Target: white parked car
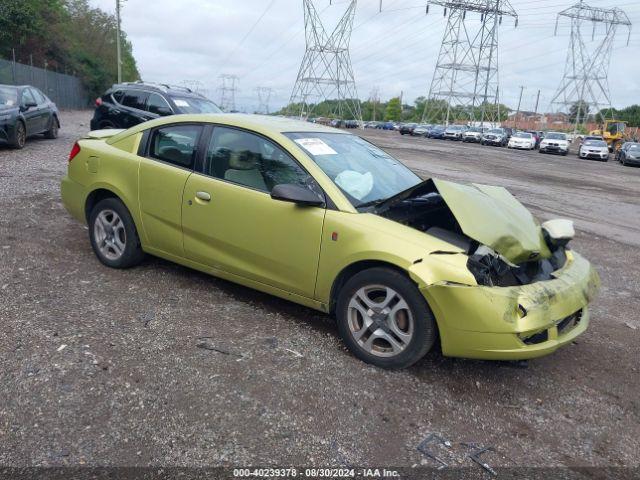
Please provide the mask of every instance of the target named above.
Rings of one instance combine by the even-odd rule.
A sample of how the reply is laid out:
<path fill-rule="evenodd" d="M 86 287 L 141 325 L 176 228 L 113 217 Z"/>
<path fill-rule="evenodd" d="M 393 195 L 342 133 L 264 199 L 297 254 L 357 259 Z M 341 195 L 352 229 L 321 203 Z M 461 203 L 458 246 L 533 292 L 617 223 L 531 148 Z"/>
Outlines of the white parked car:
<path fill-rule="evenodd" d="M 595 159 L 603 161 L 608 161 L 609 157 L 609 150 L 608 146 L 606 142 L 602 140 L 585 140 L 580 147 L 578 154 L 578 158 L 591 159 Z"/>
<path fill-rule="evenodd" d="M 443 137 L 444 139 L 455 140 L 462 140 L 463 134 L 467 131 L 468 127 L 461 125 L 449 125 L 445 130 Z"/>
<path fill-rule="evenodd" d="M 540 153 L 558 153 L 563 155 L 567 155 L 569 148 L 569 141 L 565 133 L 557 132 L 548 132 L 543 139 L 540 144 L 540 148 L 539 149 Z"/>
<path fill-rule="evenodd" d="M 536 144 L 536 140 L 532 134 L 527 132 L 515 132 L 509 140 L 507 147 L 509 148 L 522 149 L 533 150 Z"/>
<path fill-rule="evenodd" d="M 485 130 L 480 127 L 471 127 L 463 134 L 462 139 L 463 142 L 471 142 L 480 143 L 482 139 L 482 136 Z"/>

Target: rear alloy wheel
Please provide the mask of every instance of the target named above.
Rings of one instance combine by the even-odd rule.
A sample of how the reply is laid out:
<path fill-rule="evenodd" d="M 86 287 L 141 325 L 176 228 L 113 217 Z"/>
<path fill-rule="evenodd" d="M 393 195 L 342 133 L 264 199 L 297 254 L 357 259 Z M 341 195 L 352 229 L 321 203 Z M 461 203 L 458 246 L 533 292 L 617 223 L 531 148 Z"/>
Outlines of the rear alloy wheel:
<path fill-rule="evenodd" d="M 435 321 L 426 301 L 413 282 L 400 272 L 385 268 L 372 268 L 359 273 L 350 278 L 340 292 L 336 309 L 339 331 L 345 343 L 355 356 L 368 363 L 384 368 L 405 368 L 420 360 L 430 349 L 435 342 L 436 334 Z"/>
<path fill-rule="evenodd" d="M 51 119 L 51 124 L 49 130 L 46 131 L 44 135 L 46 139 L 55 139 L 58 137 L 59 127 L 57 119 L 53 116 Z"/>
<path fill-rule="evenodd" d="M 102 263 L 113 268 L 128 268 L 139 264 L 142 260 L 144 255 L 133 219 L 124 204 L 118 198 L 108 198 L 99 202 L 92 210 L 89 220 L 89 232 L 91 244 L 95 254 Z"/>
<path fill-rule="evenodd" d="M 10 143 L 11 148 L 20 149 L 24 148 L 26 141 L 26 128 L 23 122 L 19 120 L 16 124 L 13 140 Z"/>

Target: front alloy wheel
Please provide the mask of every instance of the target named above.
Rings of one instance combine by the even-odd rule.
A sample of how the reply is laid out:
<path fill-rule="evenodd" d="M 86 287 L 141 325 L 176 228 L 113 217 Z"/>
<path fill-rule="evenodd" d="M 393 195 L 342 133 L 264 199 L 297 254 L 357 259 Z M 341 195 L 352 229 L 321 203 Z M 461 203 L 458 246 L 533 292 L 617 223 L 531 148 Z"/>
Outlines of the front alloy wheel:
<path fill-rule="evenodd" d="M 359 289 L 351 298 L 348 308 L 348 320 L 350 332 L 356 341 L 366 352 L 376 356 L 387 357 L 396 355 L 403 351 L 409 344 L 413 335 L 414 320 L 407 303 L 401 295 L 393 289 L 379 285 L 369 285 Z"/>
<path fill-rule="evenodd" d="M 435 342 L 436 334 L 435 321 L 425 299 L 416 286 L 407 276 L 398 271 L 386 268 L 373 268 L 360 272 L 349 279 L 340 291 L 336 307 L 336 315 L 341 336 L 348 347 L 357 357 L 366 362 L 385 368 L 403 368 L 411 365 L 423 357 Z"/>

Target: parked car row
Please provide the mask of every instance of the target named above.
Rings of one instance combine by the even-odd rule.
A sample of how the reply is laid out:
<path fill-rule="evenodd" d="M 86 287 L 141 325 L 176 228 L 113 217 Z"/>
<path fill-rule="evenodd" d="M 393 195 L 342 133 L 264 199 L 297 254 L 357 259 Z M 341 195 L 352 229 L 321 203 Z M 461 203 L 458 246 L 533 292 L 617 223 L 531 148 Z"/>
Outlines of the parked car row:
<path fill-rule="evenodd" d="M 381 128 L 398 130 L 401 135 L 408 135 L 436 139 L 443 139 L 468 143 L 478 143 L 482 145 L 506 147 L 511 149 L 530 150 L 538 149 L 540 153 L 557 154 L 564 156 L 568 155 L 574 136 L 561 132 L 549 132 L 529 130 L 525 131 L 516 130 L 508 127 L 498 127 L 494 128 L 460 125 L 437 125 L 412 123 L 398 124 L 388 127 L 382 122 L 373 122 L 377 125 L 365 125 L 365 128 Z M 581 142 L 576 153 L 579 158 L 609 161 L 609 149 L 602 136 L 595 136 L 577 136 Z M 615 154 L 615 159 L 626 165 L 640 165 L 640 142 L 626 142 Z"/>

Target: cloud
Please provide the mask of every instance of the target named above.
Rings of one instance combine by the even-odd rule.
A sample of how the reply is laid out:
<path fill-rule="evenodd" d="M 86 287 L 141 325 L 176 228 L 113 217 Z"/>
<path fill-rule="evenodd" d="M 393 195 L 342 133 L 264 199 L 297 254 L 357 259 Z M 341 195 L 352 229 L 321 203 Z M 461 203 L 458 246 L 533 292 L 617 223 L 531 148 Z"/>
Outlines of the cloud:
<path fill-rule="evenodd" d="M 190 80 L 202 81 L 213 101 L 219 100 L 219 76 L 224 73 L 239 75 L 238 106 L 248 112 L 256 108 L 258 101 L 255 87 L 272 87 L 271 110 L 287 104 L 304 52 L 304 26 L 301 0 L 153 0 L 125 0 L 122 9 L 123 28 L 132 42 L 136 60 L 144 80 L 174 83 Z M 351 42 L 351 54 L 359 96 L 365 99 L 376 85 L 383 99 L 403 94 L 406 103 L 428 92 L 446 23 L 441 7 L 432 5 L 426 16 L 423 0 L 383 0 L 383 13 L 378 13 L 378 0 L 361 0 L 358 5 Z M 500 68 L 501 100 L 511 106 L 516 106 L 521 85 L 525 86 L 522 109 L 533 110 L 537 91 L 541 90 L 540 109 L 546 109 L 561 79 L 569 41 L 569 26 L 565 21 L 554 36 L 555 14 L 572 5 L 574 0 L 511 0 L 512 5 L 519 14 L 519 26 L 514 29 L 513 20 L 505 18 L 500 29 Z M 640 102 L 640 62 L 633 61 L 640 47 L 640 34 L 635 31 L 631 37 L 631 45 L 625 48 L 626 32 L 619 33 L 612 56 L 609 78 L 612 101 L 618 107 Z M 334 0 L 329 8 L 327 0 L 315 0 L 329 31 L 346 7 L 346 0 Z M 619 6 L 626 11 L 632 22 L 640 23 L 640 3 L 622 0 Z M 115 0 L 90 0 L 92 4 L 108 11 L 114 11 Z"/>

